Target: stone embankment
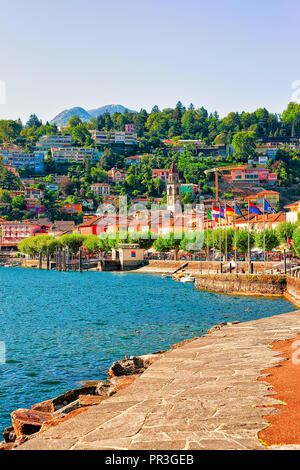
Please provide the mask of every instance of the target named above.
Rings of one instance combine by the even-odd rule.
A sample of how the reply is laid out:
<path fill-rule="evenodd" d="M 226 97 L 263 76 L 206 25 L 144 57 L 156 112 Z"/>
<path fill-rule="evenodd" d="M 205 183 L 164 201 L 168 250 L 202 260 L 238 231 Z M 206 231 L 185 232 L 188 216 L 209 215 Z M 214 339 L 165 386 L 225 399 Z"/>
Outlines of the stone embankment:
<path fill-rule="evenodd" d="M 29 436 L 28 440 L 15 450 L 93 450 L 97 449 L 140 450 L 147 449 L 156 450 L 225 449 L 230 450 L 267 449 L 276 444 L 288 444 L 294 448 L 299 448 L 298 435 L 292 436 L 287 426 L 281 426 L 282 422 L 288 423 L 292 414 L 285 414 L 287 409 L 300 411 L 299 400 L 292 396 L 292 409 L 290 405 L 289 390 L 293 389 L 299 365 L 294 367 L 293 374 L 289 374 L 288 393 L 278 395 L 277 386 L 285 387 L 285 380 L 270 380 L 270 374 L 281 374 L 295 349 L 293 340 L 300 337 L 300 315 L 297 311 L 243 323 L 236 322 L 211 328 L 210 333 L 180 345 L 176 348 L 159 355 L 143 373 L 119 376 L 124 378 L 136 377 L 130 385 L 117 391 L 99 403 L 81 408 L 77 413 L 55 425 L 50 422 L 42 425 L 40 432 Z M 126 360 L 117 366 L 113 365 L 111 373 L 127 370 Z M 128 370 L 141 370 L 139 361 L 132 361 Z M 290 347 L 281 347 L 279 340 L 292 341 Z M 91 395 L 85 395 L 85 400 L 91 400 Z M 282 406 L 283 395 L 287 404 Z M 271 427 L 268 435 L 269 422 Z"/>
<path fill-rule="evenodd" d="M 287 286 L 284 296 L 290 301 L 299 308 L 300 308 L 300 279 L 298 278 L 288 276 L 287 279 Z"/>
<path fill-rule="evenodd" d="M 20 409 L 16 410 L 11 413 L 12 426 L 6 427 L 3 433 L 4 442 L 0 443 L 0 450 L 9 450 L 17 447 L 27 441 L 29 437 L 61 423 L 80 413 L 88 407 L 97 405 L 121 390 L 132 384 L 138 375 L 142 374 L 150 365 L 164 353 L 164 350 L 157 353 L 144 355 L 143 356 L 126 358 L 113 363 L 107 372 L 108 380 L 90 381 L 80 388 L 74 389 L 56 397 L 33 405 L 30 409 Z"/>
<path fill-rule="evenodd" d="M 286 290 L 287 284 L 286 276 L 282 275 L 271 275 L 231 274 L 197 274 L 195 281 L 195 286 L 197 289 L 204 290 L 215 291 L 219 293 L 231 294 L 235 295 L 239 294 L 246 295 L 275 295 L 282 296 Z"/>
<path fill-rule="evenodd" d="M 196 274 L 201 272 L 213 272 L 217 273 L 220 272 L 220 262 L 212 261 L 208 262 L 204 261 L 203 262 L 197 261 L 180 260 L 176 261 L 172 260 L 149 260 L 148 264 L 136 270 L 136 272 L 142 273 L 157 274 L 170 274 L 184 265 L 187 264 L 187 265 L 184 269 L 185 272 L 192 274 Z M 264 269 L 264 264 L 261 262 L 254 262 L 254 273 L 263 273 Z M 248 262 L 238 262 L 238 270 L 240 273 L 248 271 Z M 266 262 L 266 270 L 270 272 L 277 263 L 271 262 Z"/>

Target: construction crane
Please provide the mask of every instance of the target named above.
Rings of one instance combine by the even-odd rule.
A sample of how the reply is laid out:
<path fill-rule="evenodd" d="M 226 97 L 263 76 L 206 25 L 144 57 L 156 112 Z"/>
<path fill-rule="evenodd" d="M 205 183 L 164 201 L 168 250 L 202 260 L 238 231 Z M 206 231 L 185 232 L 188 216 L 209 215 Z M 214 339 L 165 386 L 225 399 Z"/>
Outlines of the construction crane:
<path fill-rule="evenodd" d="M 238 166 L 239 165 L 232 166 L 218 167 L 210 169 L 204 171 L 205 175 L 206 175 L 209 173 L 214 172 L 215 176 L 215 198 L 217 202 L 219 199 L 219 197 L 218 192 L 219 194 L 218 187 L 219 187 L 218 182 L 218 174 L 222 172 L 224 170 L 243 169 L 248 168 L 253 166 L 249 164 L 250 165 L 246 165 Z"/>

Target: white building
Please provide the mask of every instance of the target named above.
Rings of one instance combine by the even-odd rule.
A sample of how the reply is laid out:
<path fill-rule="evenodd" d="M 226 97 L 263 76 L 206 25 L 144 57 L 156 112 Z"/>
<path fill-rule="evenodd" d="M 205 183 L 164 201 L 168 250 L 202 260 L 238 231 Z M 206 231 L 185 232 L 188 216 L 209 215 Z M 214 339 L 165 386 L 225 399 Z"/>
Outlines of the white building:
<path fill-rule="evenodd" d="M 65 135 L 55 134 L 53 135 L 46 135 L 42 136 L 36 144 L 36 149 L 45 151 L 49 150 L 53 147 L 71 147 L 73 140 L 71 136 L 69 135 Z"/>
<path fill-rule="evenodd" d="M 290 210 L 286 214 L 286 221 L 288 222 L 295 223 L 299 221 L 300 219 L 300 200 L 299 200 L 295 202 L 284 207 Z"/>
<path fill-rule="evenodd" d="M 120 144 L 129 145 L 133 145 L 137 143 L 137 134 L 133 132 L 129 132 L 113 131 L 110 132 L 106 131 L 90 130 L 92 137 L 97 145 Z"/>
<path fill-rule="evenodd" d="M 92 163 L 96 163 L 96 162 L 100 161 L 103 152 L 99 152 L 98 150 L 93 148 L 64 147 L 51 148 L 51 153 L 54 160 L 59 163 L 70 162 L 74 161 L 75 162 L 84 162 L 88 158 L 90 158 Z"/>

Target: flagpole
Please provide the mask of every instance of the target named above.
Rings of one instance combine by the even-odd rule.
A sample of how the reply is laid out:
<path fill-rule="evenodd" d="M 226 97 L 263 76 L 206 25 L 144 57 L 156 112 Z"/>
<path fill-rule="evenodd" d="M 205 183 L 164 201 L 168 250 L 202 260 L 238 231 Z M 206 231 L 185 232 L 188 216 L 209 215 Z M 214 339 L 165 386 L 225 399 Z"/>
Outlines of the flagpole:
<path fill-rule="evenodd" d="M 235 200 L 234 203 L 234 235 L 235 239 L 234 244 L 235 242 L 235 265 L 237 261 L 237 248 L 236 246 L 237 242 L 236 225 L 236 221 L 235 204 Z"/>
<path fill-rule="evenodd" d="M 264 275 L 266 272 L 266 260 L 265 243 L 265 200 L 263 197 L 263 228 L 264 232 L 263 237 L 263 243 L 264 259 Z"/>
<path fill-rule="evenodd" d="M 250 240 L 250 212 L 249 199 L 248 201 L 248 271 L 250 274 L 251 268 L 251 259 Z"/>
<path fill-rule="evenodd" d="M 227 264 L 227 259 L 228 255 L 227 250 L 228 252 L 227 241 L 227 219 L 226 204 L 225 206 L 225 261 Z"/>
<path fill-rule="evenodd" d="M 220 269 L 221 271 L 222 260 L 221 253 L 222 255 L 221 246 L 221 205 L 219 202 L 219 243 L 220 259 Z"/>
<path fill-rule="evenodd" d="M 212 246 L 213 250 L 213 263 L 215 259 L 215 255 L 214 240 L 214 226 L 215 222 L 213 216 L 212 219 L 212 240 L 213 248 Z M 214 268 L 214 263 L 213 266 Z"/>
<path fill-rule="evenodd" d="M 209 234 L 208 229 L 209 223 L 207 218 L 207 264 L 208 262 L 207 267 L 207 271 L 209 274 Z"/>

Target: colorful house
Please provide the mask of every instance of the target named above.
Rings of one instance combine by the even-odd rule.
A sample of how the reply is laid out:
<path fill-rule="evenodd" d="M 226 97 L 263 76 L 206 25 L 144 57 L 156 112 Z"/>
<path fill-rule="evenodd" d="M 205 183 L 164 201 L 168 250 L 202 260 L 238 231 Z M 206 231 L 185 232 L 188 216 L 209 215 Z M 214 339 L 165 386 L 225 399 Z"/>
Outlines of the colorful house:
<path fill-rule="evenodd" d="M 142 156 L 141 155 L 137 155 L 135 156 L 131 156 L 126 158 L 126 162 L 127 166 L 130 166 L 136 164 L 140 164 L 142 159 Z"/>
<path fill-rule="evenodd" d="M 277 174 L 271 173 L 269 169 L 265 168 L 250 168 L 240 167 L 236 167 L 229 170 L 224 170 L 222 175 L 224 179 L 230 183 L 256 184 L 258 183 L 277 184 Z"/>
<path fill-rule="evenodd" d="M 285 206 L 284 207 L 290 211 L 286 213 L 286 218 L 287 222 L 295 223 L 299 221 L 300 219 L 300 200 Z"/>
<path fill-rule="evenodd" d="M 99 195 L 109 195 L 110 193 L 110 185 L 107 183 L 95 183 L 91 185 L 91 190 L 94 194 Z"/>
<path fill-rule="evenodd" d="M 264 190 L 266 191 L 260 191 L 260 192 L 256 194 L 252 194 L 248 196 L 243 198 L 242 201 L 247 201 L 249 200 L 254 204 L 261 206 L 263 205 L 263 200 L 265 199 L 270 205 L 275 206 L 279 203 L 279 199 L 280 193 L 276 191 L 268 190 Z"/>
<path fill-rule="evenodd" d="M 27 220 L 21 221 L 2 221 L 0 225 L 1 227 L 1 248 L 10 247 L 12 248 L 17 246 L 20 242 L 26 238 L 39 234 L 43 233 L 47 233 L 49 229 L 48 225 L 43 225 L 43 218 L 38 223 Z"/>
<path fill-rule="evenodd" d="M 154 181 L 157 178 L 159 178 L 164 181 L 167 181 L 169 177 L 169 169 L 153 169 L 152 172 L 152 177 Z"/>
<path fill-rule="evenodd" d="M 112 168 L 112 169 L 108 171 L 108 182 L 119 183 L 117 182 L 125 180 L 128 175 L 121 170 L 120 170 L 116 168 Z"/>
<path fill-rule="evenodd" d="M 198 186 L 196 184 L 192 184 L 184 183 L 185 184 L 181 184 L 181 193 L 185 195 L 188 192 L 190 192 L 192 196 L 195 196 L 198 191 Z"/>
<path fill-rule="evenodd" d="M 81 204 L 77 204 L 65 203 L 62 207 L 62 212 L 71 214 L 76 213 L 82 212 L 82 206 Z"/>

